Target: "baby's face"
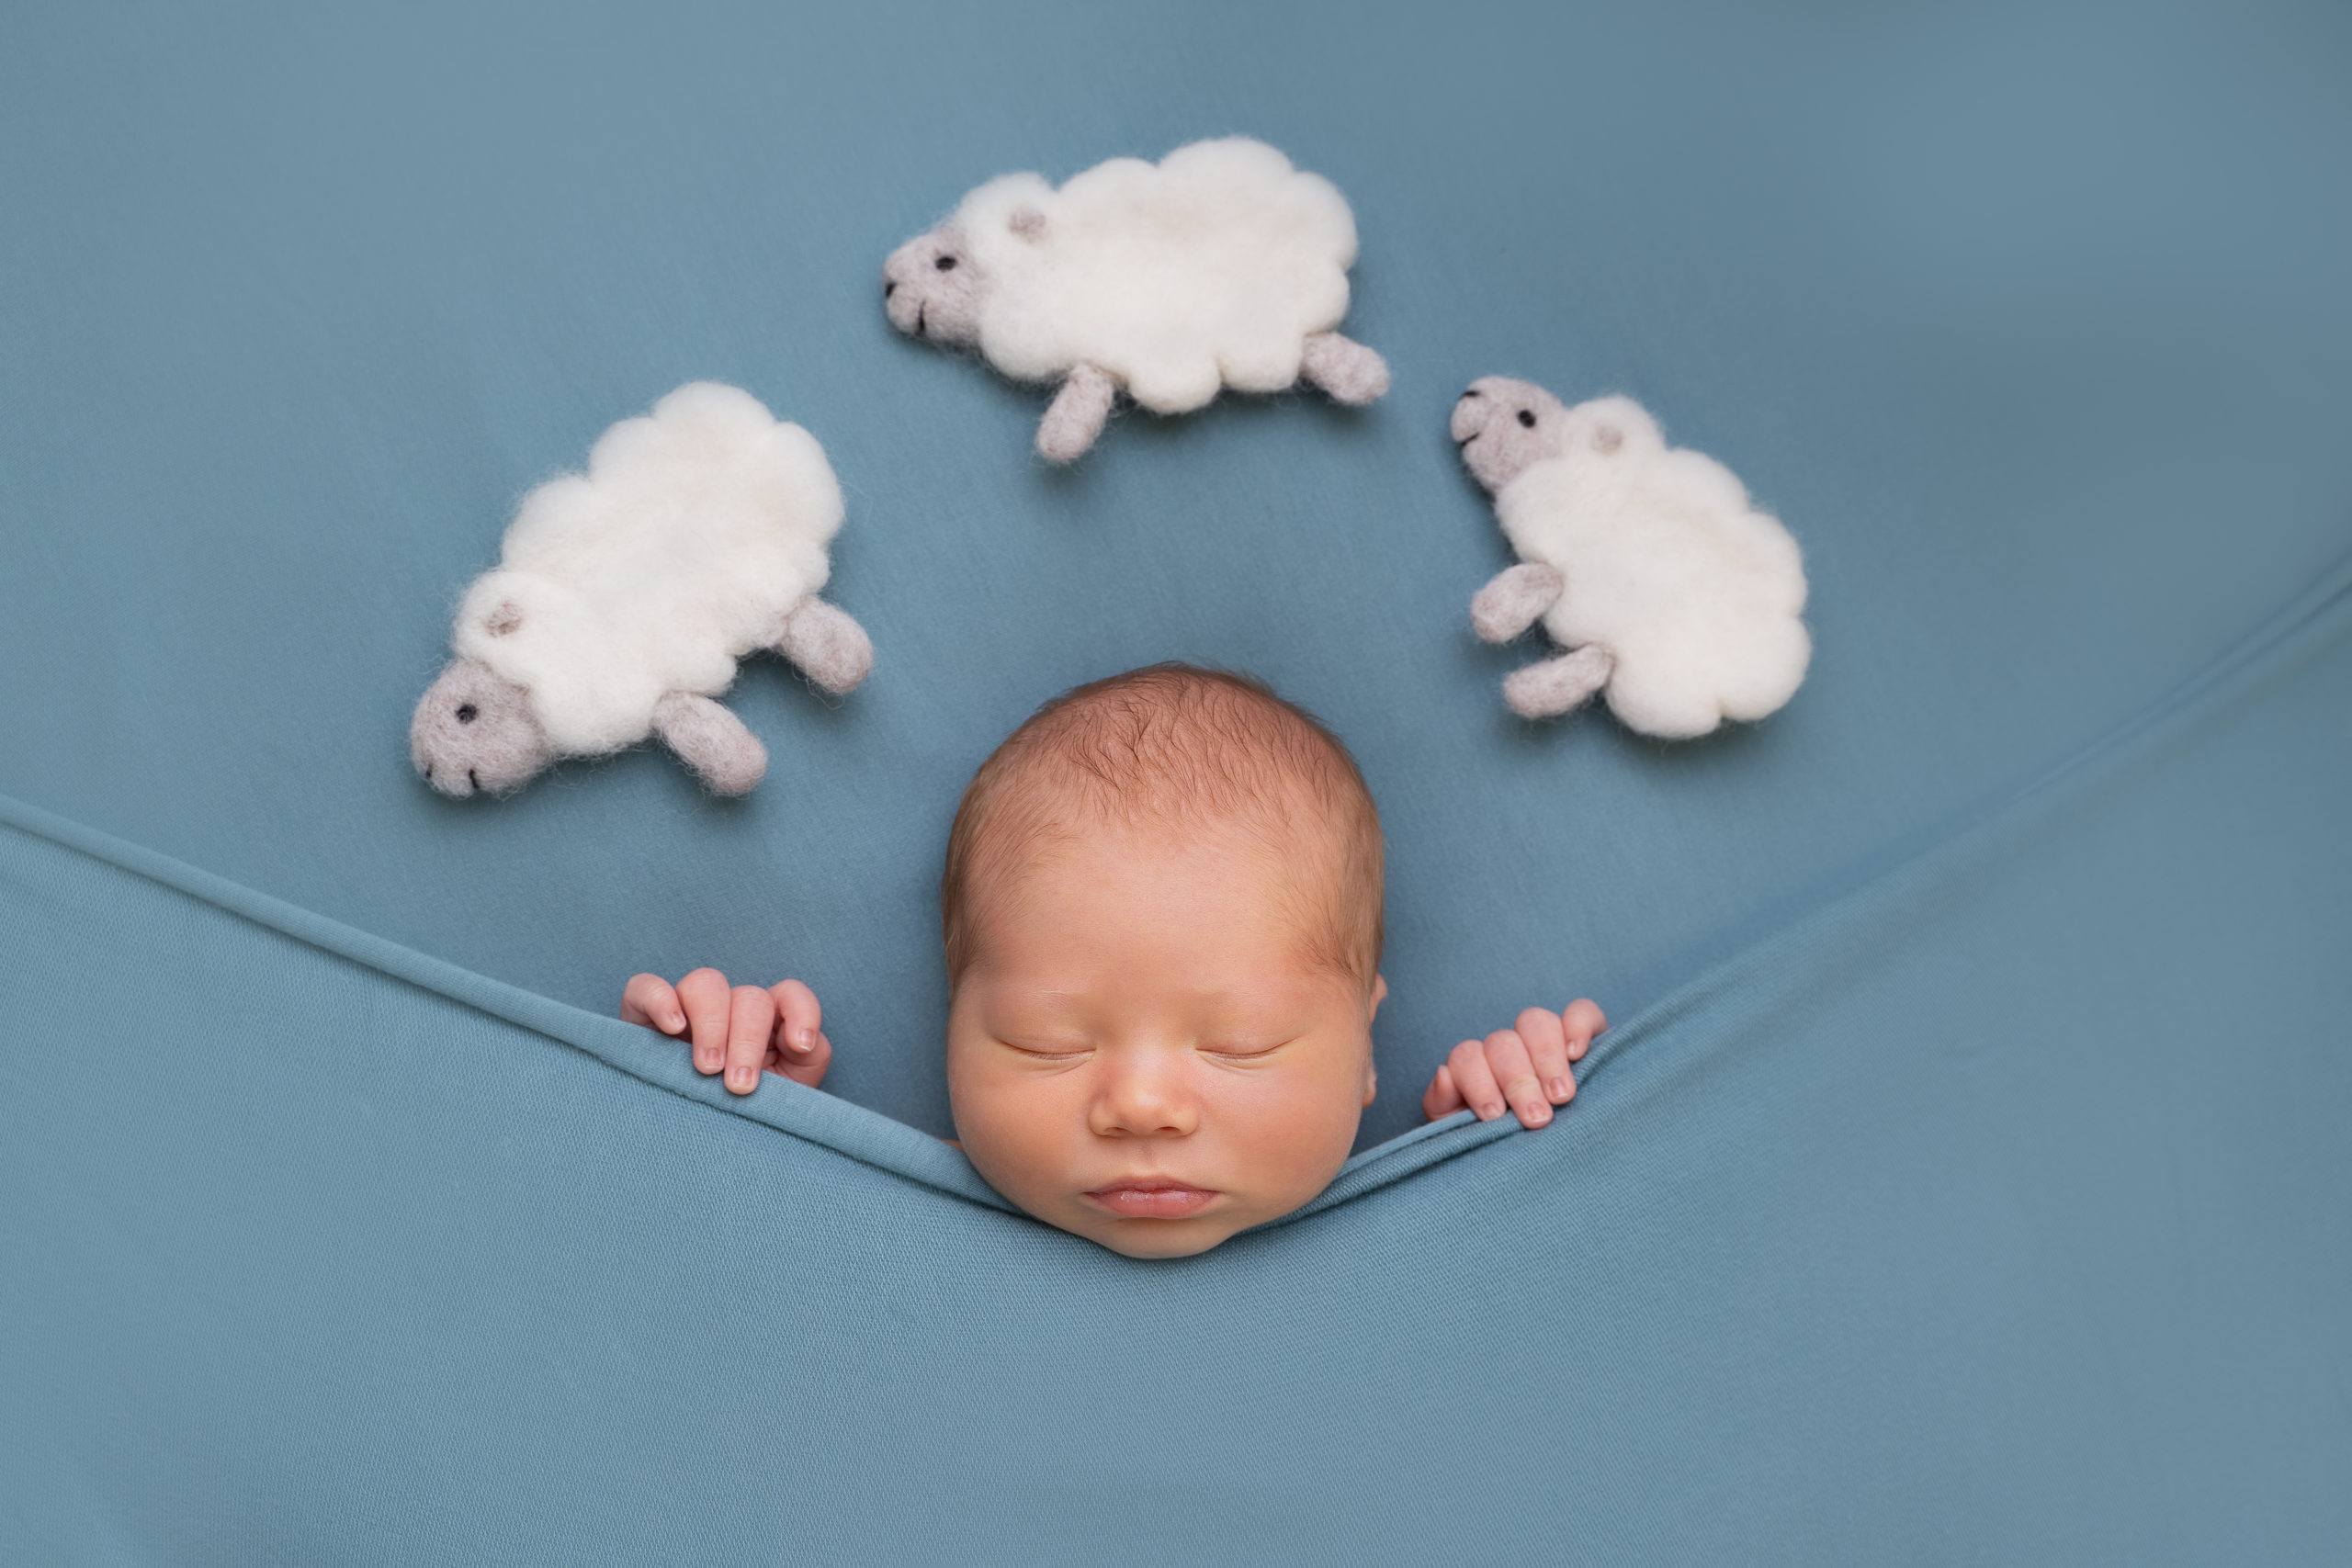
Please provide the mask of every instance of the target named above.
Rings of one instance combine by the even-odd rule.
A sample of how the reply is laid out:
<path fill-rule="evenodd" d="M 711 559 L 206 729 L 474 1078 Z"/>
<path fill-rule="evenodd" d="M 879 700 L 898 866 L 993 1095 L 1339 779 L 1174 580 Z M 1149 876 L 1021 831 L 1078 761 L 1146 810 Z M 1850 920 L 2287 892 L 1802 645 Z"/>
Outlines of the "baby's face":
<path fill-rule="evenodd" d="M 1306 952 L 1296 882 L 1263 846 L 1105 828 L 1050 847 L 989 893 L 977 915 L 973 960 L 955 990 L 947 1036 L 948 1077 L 955 1118 L 965 1153 L 994 1188 L 1035 1217 L 1132 1257 L 1164 1258 L 1200 1253 L 1248 1227 L 1292 1212 L 1323 1190 L 1346 1158 L 1374 1087 L 1369 1028 L 1381 994 Z"/>

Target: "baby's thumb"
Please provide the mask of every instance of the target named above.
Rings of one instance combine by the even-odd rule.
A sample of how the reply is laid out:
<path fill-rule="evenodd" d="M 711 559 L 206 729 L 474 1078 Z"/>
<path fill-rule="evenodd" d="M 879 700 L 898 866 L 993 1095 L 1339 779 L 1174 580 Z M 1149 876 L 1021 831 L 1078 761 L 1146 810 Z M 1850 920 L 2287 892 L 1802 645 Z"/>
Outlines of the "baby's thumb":
<path fill-rule="evenodd" d="M 787 979 L 770 988 L 777 1009 L 776 1041 L 786 1061 L 807 1061 L 821 1039 L 822 1010 L 811 988 L 796 979 Z"/>
<path fill-rule="evenodd" d="M 808 1050 L 798 1053 L 778 1052 L 770 1070 L 808 1088 L 820 1088 L 829 1067 L 831 1052 L 831 1042 L 820 1032 Z"/>
<path fill-rule="evenodd" d="M 687 1023 L 674 990 L 662 976 L 648 973 L 635 976 L 625 988 L 621 1013 L 625 1021 L 641 1023 L 671 1035 L 682 1033 Z"/>

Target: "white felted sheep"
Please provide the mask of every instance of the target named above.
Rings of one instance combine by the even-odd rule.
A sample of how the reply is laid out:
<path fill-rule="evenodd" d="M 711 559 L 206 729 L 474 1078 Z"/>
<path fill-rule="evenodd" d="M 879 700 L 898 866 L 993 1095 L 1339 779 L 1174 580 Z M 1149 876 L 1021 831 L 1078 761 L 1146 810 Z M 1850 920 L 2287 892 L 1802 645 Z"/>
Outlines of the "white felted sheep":
<path fill-rule="evenodd" d="M 829 576 L 828 545 L 844 516 L 841 491 L 818 443 L 800 426 L 781 423 L 744 390 L 698 382 L 670 392 L 648 416 L 616 423 L 594 446 L 586 473 L 551 479 L 526 496 L 503 540 L 502 564 L 471 585 L 457 615 L 452 661 L 418 703 L 411 726 L 412 759 L 427 784 L 448 795 L 512 792 L 560 756 L 607 754 L 658 734 L 715 793 L 738 795 L 756 784 L 767 765 L 764 748 L 729 710 L 710 699 L 731 684 L 741 655 L 773 647 L 828 692 L 848 692 L 870 671 L 872 646 L 855 620 L 815 596 Z"/>
<path fill-rule="evenodd" d="M 1609 396 L 1568 408 L 1540 386 L 1489 377 L 1475 383 L 1455 406 L 1451 430 L 1469 470 L 1494 497 L 1500 525 L 1522 563 L 1499 574 L 1473 598 L 1473 627 L 1487 642 L 1510 641 L 1539 620 L 1566 653 L 1515 671 L 1503 683 L 1509 706 L 1531 719 L 1567 713 L 1603 687 L 1610 708 L 1632 729 L 1666 739 L 1702 737 L 1724 719 L 1758 720 L 1784 705 L 1804 679 L 1812 646 L 1802 618 L 1807 589 L 1798 546 L 1777 520 L 1752 508 L 1743 484 L 1723 465 L 1698 452 L 1668 448 L 1655 421 L 1633 400 Z"/>
<path fill-rule="evenodd" d="M 1378 354 L 1339 334 L 1357 243 L 1351 210 L 1335 187 L 1258 141 L 1236 138 L 1182 146 L 1158 164 L 1116 158 L 1074 176 L 1057 190 L 1034 172 L 1006 175 L 970 191 L 945 224 L 899 247 L 884 266 L 886 313 L 899 330 L 950 348 L 974 347 L 1002 373 L 1021 380 L 1062 385 L 1038 429 L 1036 450 L 1053 463 L 1071 462 L 1094 443 L 1121 388 L 1149 411 L 1177 414 L 1207 405 L 1223 386 L 1248 392 L 1278 392 L 1305 377 L 1343 403 L 1368 404 L 1387 390 L 1389 371 Z"/>

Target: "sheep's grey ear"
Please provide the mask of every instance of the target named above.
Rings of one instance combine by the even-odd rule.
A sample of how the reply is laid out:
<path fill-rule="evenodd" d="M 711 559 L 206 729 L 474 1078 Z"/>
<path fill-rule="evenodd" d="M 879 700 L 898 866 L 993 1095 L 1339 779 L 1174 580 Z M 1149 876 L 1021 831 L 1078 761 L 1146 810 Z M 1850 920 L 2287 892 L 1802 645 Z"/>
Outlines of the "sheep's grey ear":
<path fill-rule="evenodd" d="M 1035 240 L 1042 235 L 1047 225 L 1047 220 L 1043 211 L 1033 206 L 1023 205 L 1014 209 L 1007 220 L 1012 231 L 1026 239 Z"/>
<path fill-rule="evenodd" d="M 1602 423 L 1596 427 L 1593 438 L 1595 448 L 1603 453 L 1613 453 L 1621 448 L 1625 438 L 1623 431 L 1614 424 Z"/>
<path fill-rule="evenodd" d="M 495 637 L 506 637 L 522 626 L 524 617 L 523 610 L 518 603 L 510 598 L 501 601 L 485 620 L 484 628 L 489 635 Z"/>

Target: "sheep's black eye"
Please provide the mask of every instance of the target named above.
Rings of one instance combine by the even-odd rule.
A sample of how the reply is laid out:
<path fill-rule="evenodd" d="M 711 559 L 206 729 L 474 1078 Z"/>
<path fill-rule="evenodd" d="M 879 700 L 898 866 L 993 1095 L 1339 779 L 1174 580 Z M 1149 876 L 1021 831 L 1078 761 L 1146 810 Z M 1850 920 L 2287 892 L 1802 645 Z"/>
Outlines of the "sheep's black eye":
<path fill-rule="evenodd" d="M 455 716 L 460 724 L 469 724 L 474 722 L 478 716 L 478 708 L 470 702 L 459 705 L 455 711 Z"/>
<path fill-rule="evenodd" d="M 1537 424 L 1537 419 L 1532 411 L 1522 409 L 1517 414 L 1518 421 L 1524 427 L 1532 429 Z"/>
<path fill-rule="evenodd" d="M 957 265 L 957 257 L 951 255 L 939 255 L 934 264 L 937 270 L 944 271 L 953 270 Z"/>

